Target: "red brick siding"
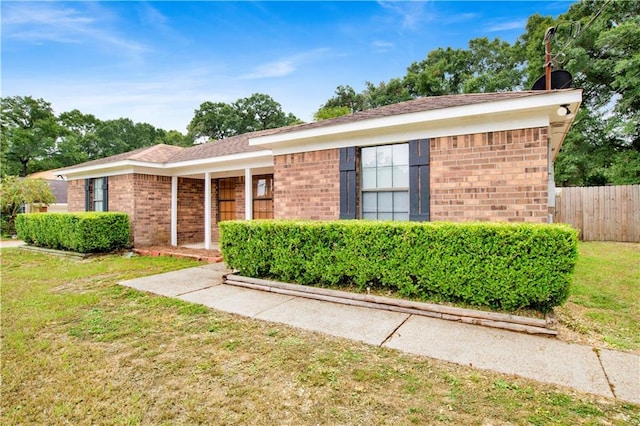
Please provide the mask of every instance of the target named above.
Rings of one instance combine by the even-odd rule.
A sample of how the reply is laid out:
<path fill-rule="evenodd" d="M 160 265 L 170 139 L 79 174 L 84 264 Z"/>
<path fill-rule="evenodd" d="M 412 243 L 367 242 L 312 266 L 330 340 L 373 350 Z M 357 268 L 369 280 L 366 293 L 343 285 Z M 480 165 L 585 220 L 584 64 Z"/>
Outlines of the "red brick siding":
<path fill-rule="evenodd" d="M 134 185 L 134 181 L 137 175 L 127 174 L 125 175 L 112 176 L 108 177 L 108 211 L 119 212 L 126 212 L 132 219 L 135 213 L 135 198 L 133 197 Z"/>
<path fill-rule="evenodd" d="M 339 218 L 340 196 L 339 149 L 334 149 L 302 153 L 279 155 L 274 157 L 274 219 L 284 219 L 332 220 Z"/>
<path fill-rule="evenodd" d="M 245 177 L 243 176 L 237 178 L 236 187 L 236 194 L 235 198 L 236 208 L 236 220 L 244 220 L 246 215 L 245 196 Z"/>
<path fill-rule="evenodd" d="M 122 191 L 123 203 L 126 203 L 127 194 L 132 197 L 135 205 L 135 214 L 132 218 L 134 234 L 134 245 L 139 246 L 162 244 L 168 244 L 170 240 L 171 202 L 171 177 L 140 174 L 133 174 L 133 191 L 127 191 L 123 182 Z M 109 190 L 110 206 L 111 210 L 111 199 L 118 196 L 116 191 L 110 184 Z M 132 175 L 122 175 L 123 178 Z"/>
<path fill-rule="evenodd" d="M 193 243 L 199 243 L 204 241 L 204 180 L 200 179 L 180 178 L 178 180 L 177 220 L 178 238 L 178 244 Z"/>
<path fill-rule="evenodd" d="M 67 193 L 68 211 L 71 212 L 81 212 L 85 210 L 85 197 L 84 188 L 85 182 L 83 178 L 78 180 L 69 180 L 67 183 L 67 187 L 68 195 Z"/>
<path fill-rule="evenodd" d="M 542 128 L 527 129 L 437 138 L 432 139 L 430 144 L 431 220 L 462 221 L 480 220 L 491 221 L 546 222 L 548 213 L 547 202 L 547 128 Z"/>

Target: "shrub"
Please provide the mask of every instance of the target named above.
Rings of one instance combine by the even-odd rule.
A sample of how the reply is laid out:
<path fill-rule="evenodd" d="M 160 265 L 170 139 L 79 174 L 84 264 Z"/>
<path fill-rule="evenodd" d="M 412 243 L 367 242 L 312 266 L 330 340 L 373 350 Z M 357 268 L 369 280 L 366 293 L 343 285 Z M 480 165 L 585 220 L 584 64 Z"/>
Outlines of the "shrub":
<path fill-rule="evenodd" d="M 27 243 L 42 247 L 86 253 L 95 252 L 108 252 L 128 247 L 130 238 L 129 216 L 124 213 L 96 212 L 87 212 L 85 213 L 35 213 L 18 215 L 16 219 L 16 228 L 18 237 Z"/>
<path fill-rule="evenodd" d="M 0 179 L 0 233 L 3 235 L 13 235 L 15 232 L 15 218 L 22 209 L 24 205 L 37 206 L 48 205 L 55 202 L 56 199 L 48 183 L 42 179 L 22 178 L 15 176 L 5 176 Z"/>
<path fill-rule="evenodd" d="M 458 302 L 510 311 L 526 307 L 545 311 L 564 302 L 568 296 L 571 276 L 577 256 L 577 232 L 566 225 L 483 223 L 435 223 L 344 221 L 318 222 L 283 221 L 226 221 L 220 223 L 222 252 L 228 266 L 241 271 L 244 275 L 310 285 L 354 285 L 362 289 L 368 287 L 393 289 L 402 295 L 421 299 Z"/>

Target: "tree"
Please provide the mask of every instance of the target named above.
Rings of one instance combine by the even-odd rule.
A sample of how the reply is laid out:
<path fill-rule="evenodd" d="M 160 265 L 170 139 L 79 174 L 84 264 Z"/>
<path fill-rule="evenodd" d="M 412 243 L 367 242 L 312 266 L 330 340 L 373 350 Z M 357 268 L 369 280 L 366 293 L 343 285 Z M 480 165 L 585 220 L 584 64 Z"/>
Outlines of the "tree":
<path fill-rule="evenodd" d="M 57 201 L 47 182 L 41 179 L 35 179 L 23 178 L 15 176 L 5 176 L 0 182 L 0 203 L 2 218 L 2 235 L 10 235 L 15 233 L 15 217 L 21 212 L 24 205 L 48 205 Z"/>
<path fill-rule="evenodd" d="M 58 165 L 53 167 L 64 167 L 74 165 L 88 160 L 98 158 L 91 154 L 99 152 L 99 143 L 97 133 L 97 128 L 102 122 L 91 114 L 84 114 L 75 108 L 73 111 L 61 113 L 58 118 L 59 123 L 63 129 L 62 135 L 57 142 L 57 147 L 55 155 Z"/>
<path fill-rule="evenodd" d="M 347 107 L 351 113 L 367 109 L 364 95 L 356 93 L 352 87 L 348 85 L 345 86 L 341 85 L 336 88 L 334 96 L 327 101 L 321 108 Z"/>
<path fill-rule="evenodd" d="M 348 106 L 336 106 L 334 107 L 322 107 L 314 113 L 314 120 L 319 121 L 338 117 L 350 114 L 351 112 Z"/>
<path fill-rule="evenodd" d="M 574 3 L 567 12 L 556 19 L 535 15 L 529 18 L 526 33 L 519 38 L 518 43 L 525 51 L 529 60 L 527 65 L 528 85 L 542 74 L 543 57 L 542 42 L 547 28 L 554 27 L 556 31 L 552 41 L 553 63 L 555 69 L 566 69 L 573 75 L 574 86 L 584 88 L 582 108 L 557 158 L 556 165 L 556 180 L 561 184 L 588 185 L 640 183 L 638 158 L 640 154 L 640 68 L 640 4 L 636 2 L 608 2 L 596 0 L 587 0 Z"/>
<path fill-rule="evenodd" d="M 95 131 L 96 140 L 96 144 L 89 153 L 90 159 L 96 159 L 118 154 L 144 147 L 152 146 L 164 142 L 166 136 L 166 132 L 147 123 L 134 123 L 131 119 L 125 118 L 118 118 L 118 119 L 103 121 L 98 124 Z"/>
<path fill-rule="evenodd" d="M 256 93 L 249 97 L 239 99 L 233 104 L 233 108 L 240 119 L 240 131 L 238 134 L 255 131 L 282 127 L 294 124 L 302 123 L 299 119 L 291 114 L 285 114 L 282 110 L 281 105 L 268 95 Z"/>
<path fill-rule="evenodd" d="M 193 141 L 211 139 L 218 140 L 249 132 L 286 126 L 301 123 L 299 119 L 292 114 L 284 114 L 281 105 L 268 95 L 256 93 L 247 98 L 241 98 L 231 104 L 220 102 L 203 102 L 195 112 L 194 117 L 188 125 L 188 133 Z"/>
<path fill-rule="evenodd" d="M 377 86 L 370 82 L 365 83 L 366 87 L 362 94 L 364 98 L 364 102 L 368 108 L 375 108 L 387 105 L 401 102 L 409 100 L 413 98 L 401 79 L 397 78 L 393 78 L 388 83 L 382 82 Z"/>
<path fill-rule="evenodd" d="M 506 91 L 511 91 L 521 87 L 523 76 L 522 66 L 524 62 L 524 55 L 521 48 L 498 39 L 490 40 L 486 37 L 469 40 L 468 49 L 440 48 L 430 52 L 425 60 L 411 64 L 404 79 L 404 85 L 413 96 L 431 96 L 451 94 Z"/>
<path fill-rule="evenodd" d="M 449 47 L 445 49 L 439 48 L 430 52 L 425 60 L 419 62 L 415 62 L 408 67 L 406 76 L 404 78 L 404 83 L 411 95 L 415 97 L 422 96 L 436 96 L 450 94 L 458 94 L 463 92 L 463 84 L 470 73 L 469 67 L 470 61 L 470 52 L 463 49 L 453 49 Z"/>
<path fill-rule="evenodd" d="M 552 41 L 552 62 L 555 70 L 566 69 L 573 75 L 573 86 L 584 89 L 582 106 L 557 158 L 555 170 L 556 180 L 560 185 L 586 185 L 640 183 L 640 71 L 640 1 L 581 0 L 571 5 L 567 12 L 556 18 L 536 14 L 529 17 L 525 31 L 513 45 L 498 39 L 478 38 L 470 40 L 467 49 L 441 48 L 430 51 L 425 59 L 411 64 L 403 78 L 395 78 L 376 86 L 367 82 L 365 90 L 359 94 L 349 86 L 338 86 L 335 94 L 316 113 L 316 119 L 335 116 L 344 112 L 344 106 L 353 112 L 419 97 L 466 93 L 510 91 L 530 88 L 537 79 L 544 74 L 545 55 L 543 41 L 548 28 L 553 27 L 555 31 Z"/>
<path fill-rule="evenodd" d="M 170 145 L 186 147 L 193 145 L 193 141 L 189 137 L 176 130 L 171 130 L 167 132 L 164 137 L 163 143 Z"/>
<path fill-rule="evenodd" d="M 50 104 L 42 99 L 35 99 L 29 96 L 17 96 L 0 99 L 2 114 L 0 121 L 1 134 L 0 139 L 2 157 L 2 174 L 14 173 L 25 177 L 29 172 L 29 164 L 32 160 L 45 158 L 55 150 L 55 141 L 61 132 Z"/>

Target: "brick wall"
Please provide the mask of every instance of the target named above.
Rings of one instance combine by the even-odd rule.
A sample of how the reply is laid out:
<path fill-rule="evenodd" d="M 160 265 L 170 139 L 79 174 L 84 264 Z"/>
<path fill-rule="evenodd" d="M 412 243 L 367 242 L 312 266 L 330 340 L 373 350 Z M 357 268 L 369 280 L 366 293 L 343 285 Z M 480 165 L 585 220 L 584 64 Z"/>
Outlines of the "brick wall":
<path fill-rule="evenodd" d="M 236 185 L 235 199 L 236 209 L 236 220 L 244 220 L 246 211 L 245 200 L 245 177 L 243 176 L 237 178 Z"/>
<path fill-rule="evenodd" d="M 133 174 L 133 191 L 126 192 L 134 197 L 135 214 L 132 218 L 134 234 L 134 242 L 136 246 L 163 244 L 168 244 L 170 240 L 171 202 L 171 177 L 140 174 Z M 111 209 L 111 197 L 117 195 L 110 182 L 109 192 Z"/>
<path fill-rule="evenodd" d="M 339 218 L 340 196 L 339 149 L 326 150 L 274 156 L 274 219 L 284 219 L 332 220 Z"/>
<path fill-rule="evenodd" d="M 547 202 L 547 128 L 534 128 L 529 129 L 437 138 L 432 139 L 430 147 L 431 220 L 462 221 L 478 220 L 485 221 L 536 222 L 546 222 L 548 213 Z"/>
<path fill-rule="evenodd" d="M 78 180 L 69 180 L 67 183 L 67 192 L 68 212 L 81 212 L 85 210 L 85 197 L 84 188 L 85 182 L 83 178 Z"/>
<path fill-rule="evenodd" d="M 177 206 L 178 212 L 177 216 L 178 244 L 193 243 L 199 243 L 204 241 L 204 180 L 200 179 L 182 178 L 178 178 L 178 195 Z"/>
<path fill-rule="evenodd" d="M 133 194 L 136 175 L 130 174 L 123 175 L 113 176 L 108 177 L 108 211 L 119 212 L 125 212 L 132 218 L 135 216 L 135 198 Z"/>

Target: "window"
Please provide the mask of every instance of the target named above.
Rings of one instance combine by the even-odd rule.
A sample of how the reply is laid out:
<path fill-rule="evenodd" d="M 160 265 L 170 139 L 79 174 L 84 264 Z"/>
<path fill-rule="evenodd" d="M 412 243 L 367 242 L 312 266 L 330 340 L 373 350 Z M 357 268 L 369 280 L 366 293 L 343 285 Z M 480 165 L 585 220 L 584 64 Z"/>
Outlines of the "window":
<path fill-rule="evenodd" d="M 409 149 L 408 144 L 402 144 L 362 148 L 361 153 L 361 187 L 362 195 L 361 202 L 363 219 L 392 220 L 409 220 Z"/>
<path fill-rule="evenodd" d="M 257 175 L 253 177 L 252 185 L 253 199 L 253 219 L 273 219 L 273 175 Z"/>
<path fill-rule="evenodd" d="M 91 178 L 85 180 L 85 210 L 88 211 L 104 212 L 108 211 L 108 177 L 101 177 L 99 178 Z"/>
<path fill-rule="evenodd" d="M 236 219 L 236 206 L 235 202 L 236 178 L 218 179 L 218 211 L 219 209 L 218 221 L 231 220 Z"/>

